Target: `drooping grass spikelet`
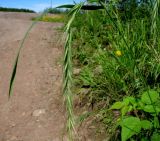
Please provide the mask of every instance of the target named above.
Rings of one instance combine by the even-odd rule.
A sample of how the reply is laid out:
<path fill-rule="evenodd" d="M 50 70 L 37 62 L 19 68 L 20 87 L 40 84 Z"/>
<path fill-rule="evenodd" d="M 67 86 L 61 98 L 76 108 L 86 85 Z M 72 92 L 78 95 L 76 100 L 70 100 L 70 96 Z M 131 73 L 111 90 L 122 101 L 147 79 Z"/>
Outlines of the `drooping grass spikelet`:
<path fill-rule="evenodd" d="M 153 0 L 152 7 L 152 11 L 151 16 L 152 14 L 152 22 L 151 31 L 153 38 L 153 46 L 155 46 L 157 38 L 157 29 L 158 15 L 158 9 L 160 1 L 160 0 Z"/>
<path fill-rule="evenodd" d="M 69 136 L 69 140 L 72 141 L 73 139 L 73 134 L 74 126 L 75 120 L 74 122 L 73 105 L 73 97 L 71 89 L 72 87 L 72 53 L 71 49 L 72 39 L 72 33 L 71 26 L 76 16 L 76 15 L 80 10 L 83 4 L 84 3 L 80 3 L 80 4 L 75 5 L 71 10 L 69 14 L 71 15 L 70 19 L 67 24 L 66 23 L 65 30 L 66 40 L 64 48 L 64 57 L 63 74 L 63 92 L 66 106 L 67 114 L 67 131 Z"/>

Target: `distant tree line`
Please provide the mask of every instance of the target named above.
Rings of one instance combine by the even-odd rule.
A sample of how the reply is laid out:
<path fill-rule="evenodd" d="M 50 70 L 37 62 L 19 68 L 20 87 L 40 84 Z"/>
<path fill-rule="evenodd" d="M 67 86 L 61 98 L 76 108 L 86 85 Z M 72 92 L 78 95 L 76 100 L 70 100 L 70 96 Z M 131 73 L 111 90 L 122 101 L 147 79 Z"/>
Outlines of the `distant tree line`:
<path fill-rule="evenodd" d="M 12 8 L 0 7 L 0 11 L 7 12 L 22 12 L 31 13 L 35 13 L 35 11 L 27 9 L 22 9 L 24 8 L 20 9 L 16 8 Z"/>
<path fill-rule="evenodd" d="M 152 12 L 149 12 L 153 9 L 153 5 L 156 0 L 113 0 L 115 1 L 111 0 L 87 0 L 88 4 L 95 5 L 99 5 L 100 2 L 105 2 L 107 4 L 112 3 L 119 13 L 123 19 L 131 19 L 136 17 L 137 18 L 142 18 L 146 16 L 151 16 L 150 13 Z M 160 14 L 160 10 L 158 10 L 159 15 Z M 157 8 L 160 9 L 160 7 Z"/>

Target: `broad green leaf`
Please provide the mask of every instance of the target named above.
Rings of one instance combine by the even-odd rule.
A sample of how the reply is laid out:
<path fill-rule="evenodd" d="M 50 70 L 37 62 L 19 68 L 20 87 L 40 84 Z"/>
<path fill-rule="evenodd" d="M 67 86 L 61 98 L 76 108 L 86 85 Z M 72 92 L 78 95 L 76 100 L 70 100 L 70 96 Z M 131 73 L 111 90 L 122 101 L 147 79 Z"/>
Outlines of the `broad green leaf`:
<path fill-rule="evenodd" d="M 148 141 L 150 140 L 144 137 L 143 138 L 142 136 L 141 141 Z"/>
<path fill-rule="evenodd" d="M 138 103 L 134 103 L 136 104 L 133 104 L 133 109 L 138 109 L 139 107 L 138 108 Z"/>
<path fill-rule="evenodd" d="M 159 121 L 158 117 L 155 116 L 154 119 L 153 123 L 154 121 L 154 128 L 159 128 Z"/>
<path fill-rule="evenodd" d="M 141 123 L 141 127 L 144 129 L 151 129 L 153 125 L 152 124 L 150 121 L 146 120 L 142 120 Z"/>
<path fill-rule="evenodd" d="M 141 101 L 138 102 L 138 107 L 139 109 L 143 109 L 145 105 L 145 104 Z"/>
<path fill-rule="evenodd" d="M 129 106 L 128 112 L 131 112 L 133 110 L 133 106 Z"/>
<path fill-rule="evenodd" d="M 155 104 L 159 109 L 160 107 L 160 99 L 158 99 L 158 100 Z"/>
<path fill-rule="evenodd" d="M 152 138 L 151 136 L 151 141 L 160 141 L 160 134 L 158 133 L 153 133 Z"/>
<path fill-rule="evenodd" d="M 122 141 L 126 141 L 134 135 L 140 133 L 141 129 L 141 122 L 139 118 L 135 117 L 128 117 L 124 119 L 123 119 L 121 124 L 122 128 L 121 137 Z"/>
<path fill-rule="evenodd" d="M 135 98 L 130 96 L 131 97 L 127 97 L 123 99 L 123 101 L 127 106 L 130 102 L 133 106 L 136 102 Z"/>
<path fill-rule="evenodd" d="M 148 90 L 150 91 L 147 91 L 142 94 L 141 101 L 146 104 L 151 104 L 157 102 L 157 101 L 159 97 L 159 96 L 158 92 L 153 90 Z"/>
<path fill-rule="evenodd" d="M 128 98 L 129 97 L 123 99 L 124 106 L 125 104 L 126 106 L 129 105 L 130 102 Z"/>
<path fill-rule="evenodd" d="M 144 111 L 150 113 L 155 113 L 155 110 L 153 106 L 151 105 L 148 105 L 144 106 Z"/>
<path fill-rule="evenodd" d="M 152 113 L 159 113 L 160 112 L 160 108 L 156 107 L 158 106 L 152 105 L 146 105 L 146 107 L 145 105 L 143 109 L 145 112 Z"/>
<path fill-rule="evenodd" d="M 137 102 L 136 101 L 134 97 L 129 97 L 129 100 L 132 105 L 133 105 Z"/>
<path fill-rule="evenodd" d="M 120 109 L 125 105 L 121 102 L 115 102 L 111 107 L 111 109 L 116 109 L 116 110 Z"/>
<path fill-rule="evenodd" d="M 126 115 L 126 114 L 129 110 L 129 106 L 124 106 L 121 110 L 122 116 Z"/>

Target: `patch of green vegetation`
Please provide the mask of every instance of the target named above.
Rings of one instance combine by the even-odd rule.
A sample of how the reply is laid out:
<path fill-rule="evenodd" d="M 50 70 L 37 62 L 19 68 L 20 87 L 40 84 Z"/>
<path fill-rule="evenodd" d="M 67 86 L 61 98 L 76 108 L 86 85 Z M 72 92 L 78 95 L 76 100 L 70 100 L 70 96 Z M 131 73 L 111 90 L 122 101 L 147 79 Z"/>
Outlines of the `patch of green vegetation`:
<path fill-rule="evenodd" d="M 38 21 L 49 22 L 64 22 L 66 17 L 64 14 L 56 14 L 50 15 L 52 14 L 48 15 L 45 15 L 42 17 L 38 19 Z M 31 19 L 34 20 L 36 20 L 36 18 Z"/>
<path fill-rule="evenodd" d="M 70 13 L 71 15 L 69 20 L 65 27 L 67 35 L 65 49 L 64 75 L 65 79 L 64 83 L 69 94 L 65 93 L 66 100 L 71 103 L 72 98 L 75 96 L 71 94 L 71 89 L 66 83 L 68 82 L 70 86 L 72 65 L 71 59 L 73 56 L 73 67 L 80 69 L 80 73 L 73 76 L 74 88 L 72 86 L 72 90 L 74 94 L 79 96 L 80 102 L 89 112 L 91 107 L 93 113 L 96 113 L 95 118 L 103 123 L 106 128 L 106 133 L 110 133 L 110 140 L 120 140 L 125 141 L 129 139 L 132 140 L 153 140 L 160 136 L 159 123 L 159 96 L 157 97 L 158 107 L 153 103 L 151 90 L 159 95 L 160 83 L 160 36 L 159 32 L 160 28 L 159 1 L 155 0 L 155 3 L 150 3 L 150 1 L 140 1 L 141 3 L 127 1 L 111 1 L 106 4 L 102 1 L 90 0 L 91 3 L 103 6 L 105 10 L 86 11 L 82 10 L 84 3 L 77 4 L 71 9 Z M 119 121 L 123 122 L 123 117 L 125 118 L 124 122 L 126 122 L 125 126 L 131 127 L 135 127 L 135 122 L 144 121 L 149 121 L 153 124 L 155 123 L 156 127 L 139 130 L 134 131 L 130 129 L 125 132 L 127 127 L 124 128 L 123 124 L 119 124 Z M 121 102 L 124 98 L 128 99 L 132 96 L 135 101 L 133 104 L 124 106 L 125 108 L 120 108 L 115 111 L 110 109 L 115 102 Z M 144 95 L 147 99 L 151 98 L 150 105 L 150 109 L 140 108 L 137 104 Z M 69 129 L 71 130 L 74 122 L 70 120 Z M 70 112 L 71 106 L 70 104 L 68 108 L 68 112 Z M 71 43 L 73 47 L 71 53 Z M 73 117 L 73 113 L 68 115 Z M 153 107 L 158 110 L 155 112 Z M 69 119 L 73 119 L 70 116 Z"/>
<path fill-rule="evenodd" d="M 0 7 L 0 11 L 7 12 L 22 12 L 31 13 L 35 13 L 35 11 L 27 9 L 22 9 L 24 8 L 20 9 L 16 8 L 12 8 Z"/>

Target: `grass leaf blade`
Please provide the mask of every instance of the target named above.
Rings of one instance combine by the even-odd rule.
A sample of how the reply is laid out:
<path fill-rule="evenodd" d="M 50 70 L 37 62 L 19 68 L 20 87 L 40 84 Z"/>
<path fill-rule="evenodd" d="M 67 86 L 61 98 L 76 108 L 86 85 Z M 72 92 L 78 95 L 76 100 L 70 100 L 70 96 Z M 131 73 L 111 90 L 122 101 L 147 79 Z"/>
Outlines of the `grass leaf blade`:
<path fill-rule="evenodd" d="M 93 10 L 104 9 L 104 7 L 103 6 L 89 5 L 84 5 L 80 8 L 83 10 Z M 62 5 L 57 7 L 55 8 L 72 8 L 76 5 Z"/>
<path fill-rule="evenodd" d="M 43 15 L 44 15 L 49 11 L 47 11 L 43 12 L 40 16 L 37 16 L 36 20 L 32 22 L 32 23 L 29 27 L 27 31 L 24 36 L 24 38 L 23 38 L 18 51 L 17 54 L 14 65 L 13 64 L 13 69 L 11 77 L 9 84 L 10 84 L 9 89 L 9 94 L 8 92 L 9 99 L 11 97 L 12 93 L 12 91 L 13 87 L 16 74 L 17 70 L 18 63 L 21 50 L 23 48 L 25 41 L 29 34 L 29 33 L 37 22 L 38 22 L 39 18 L 43 17 Z"/>

